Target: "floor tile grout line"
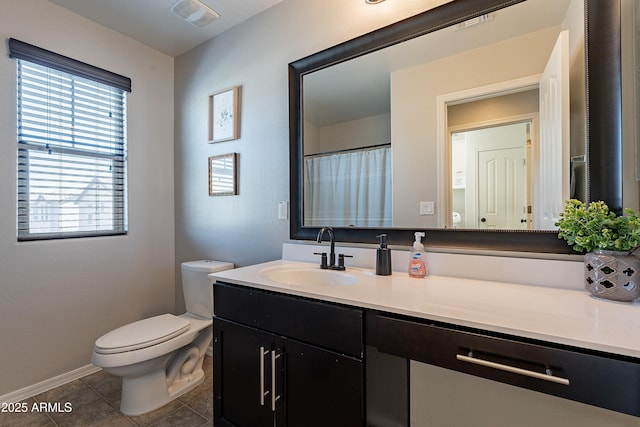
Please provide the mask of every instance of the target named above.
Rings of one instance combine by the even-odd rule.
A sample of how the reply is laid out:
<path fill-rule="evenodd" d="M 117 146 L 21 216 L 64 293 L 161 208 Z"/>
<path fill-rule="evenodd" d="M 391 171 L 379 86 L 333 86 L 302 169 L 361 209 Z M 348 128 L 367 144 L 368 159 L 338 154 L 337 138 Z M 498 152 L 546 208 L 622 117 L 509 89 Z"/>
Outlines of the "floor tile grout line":
<path fill-rule="evenodd" d="M 45 414 L 50 421 L 55 427 L 59 427 L 59 425 L 52 417 L 49 413 L 45 413 Z M 44 401 L 37 399 L 37 396 L 41 394 L 42 393 L 40 393 L 30 397 L 37 403 L 39 404 Z M 58 388 L 63 387 L 67 385 L 68 383 L 61 386 L 56 387 Z"/>
<path fill-rule="evenodd" d="M 97 393 L 103 401 L 105 401 L 108 405 L 116 410 L 124 417 L 136 427 L 140 427 L 141 426 L 128 416 L 121 412 L 119 407 L 102 393 L 95 387 L 85 380 L 86 377 L 83 377 L 79 380 L 88 387 Z"/>
<path fill-rule="evenodd" d="M 88 387 L 97 393 L 107 404 L 120 412 L 120 409 L 112 402 L 102 393 L 96 388 L 84 380 L 85 377 L 81 378 L 80 377 L 80 381 Z"/>
<path fill-rule="evenodd" d="M 186 406 L 183 403 L 176 400 L 181 406 L 178 407 L 174 410 L 169 412 L 165 415 L 152 423 L 147 427 L 152 427 L 162 421 L 168 416 L 176 412 Z"/>
<path fill-rule="evenodd" d="M 184 405 L 188 408 L 195 413 L 202 417 L 206 420 L 208 421 L 212 421 L 212 418 L 208 418 L 210 417 L 206 415 L 187 405 Z"/>

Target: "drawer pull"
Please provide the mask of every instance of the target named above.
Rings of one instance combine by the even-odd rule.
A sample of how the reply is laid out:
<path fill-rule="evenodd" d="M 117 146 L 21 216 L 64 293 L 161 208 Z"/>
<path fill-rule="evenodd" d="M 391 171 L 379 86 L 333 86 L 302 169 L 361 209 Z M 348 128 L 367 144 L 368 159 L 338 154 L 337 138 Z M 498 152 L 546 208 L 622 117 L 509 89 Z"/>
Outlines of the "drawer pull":
<path fill-rule="evenodd" d="M 507 365 L 493 362 L 477 358 L 476 357 L 457 354 L 456 357 L 457 360 L 474 364 L 500 370 L 543 380 L 565 385 L 569 385 L 570 383 L 568 379 L 547 374 L 540 373 Z"/>
<path fill-rule="evenodd" d="M 270 352 L 265 350 L 262 346 L 259 348 L 260 358 L 259 362 L 260 370 L 260 405 L 264 407 L 265 401 L 265 396 L 270 392 L 264 390 L 264 377 L 265 369 L 264 360 L 265 356 Z"/>
<path fill-rule="evenodd" d="M 282 354 L 276 354 L 276 351 L 271 351 L 271 361 L 272 377 L 271 386 L 272 390 L 271 401 L 271 408 L 274 413 L 276 410 L 276 402 L 280 399 L 281 395 L 276 395 L 276 360 L 280 358 Z"/>

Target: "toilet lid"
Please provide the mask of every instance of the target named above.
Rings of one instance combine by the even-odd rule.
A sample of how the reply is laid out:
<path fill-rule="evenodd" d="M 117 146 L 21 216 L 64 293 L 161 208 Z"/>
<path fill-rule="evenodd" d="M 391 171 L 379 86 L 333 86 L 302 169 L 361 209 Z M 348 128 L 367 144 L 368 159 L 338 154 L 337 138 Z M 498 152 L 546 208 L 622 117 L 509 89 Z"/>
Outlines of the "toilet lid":
<path fill-rule="evenodd" d="M 164 314 L 131 323 L 118 328 L 98 338 L 95 345 L 95 351 L 98 353 L 108 354 L 129 351 L 151 346 L 166 341 L 183 333 L 189 329 L 190 322 L 183 318 L 169 314 Z"/>

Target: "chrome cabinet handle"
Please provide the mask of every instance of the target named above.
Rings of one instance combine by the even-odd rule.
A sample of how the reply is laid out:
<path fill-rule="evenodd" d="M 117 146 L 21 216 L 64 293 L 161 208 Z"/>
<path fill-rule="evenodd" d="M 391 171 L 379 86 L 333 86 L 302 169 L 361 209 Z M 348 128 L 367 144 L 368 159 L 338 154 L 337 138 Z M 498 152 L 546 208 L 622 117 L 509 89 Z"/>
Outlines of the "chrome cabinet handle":
<path fill-rule="evenodd" d="M 469 356 L 457 354 L 456 357 L 457 360 L 474 364 L 500 370 L 539 379 L 565 385 L 570 385 L 569 379 L 554 376 L 548 371 L 544 374 L 533 371 L 485 360 L 474 357 L 470 352 Z"/>
<path fill-rule="evenodd" d="M 272 389 L 271 400 L 271 406 L 272 412 L 276 412 L 276 402 L 280 399 L 281 395 L 276 395 L 276 360 L 281 357 L 281 354 L 276 354 L 276 351 L 272 350 L 271 353 L 271 368 L 272 378 L 271 385 Z"/>
<path fill-rule="evenodd" d="M 259 348 L 260 356 L 259 360 L 260 372 L 260 405 L 263 406 L 265 405 L 264 399 L 267 394 L 269 394 L 269 390 L 265 392 L 264 387 L 264 360 L 265 356 L 270 352 L 265 350 L 263 346 Z"/>

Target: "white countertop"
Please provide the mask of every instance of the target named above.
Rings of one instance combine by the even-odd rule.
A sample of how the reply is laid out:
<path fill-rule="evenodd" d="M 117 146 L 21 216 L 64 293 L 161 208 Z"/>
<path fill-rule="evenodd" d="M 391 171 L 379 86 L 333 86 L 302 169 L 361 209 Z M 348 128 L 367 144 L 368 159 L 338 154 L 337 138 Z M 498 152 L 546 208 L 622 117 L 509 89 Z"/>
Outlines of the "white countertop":
<path fill-rule="evenodd" d="M 390 276 L 376 276 L 371 270 L 347 267 L 347 272 L 351 272 L 361 278 L 356 284 L 323 286 L 315 285 L 289 285 L 269 280 L 259 273 L 264 269 L 292 263 L 313 268 L 319 268 L 317 264 L 285 260 L 279 260 L 211 274 L 212 278 L 236 284 L 322 300 L 432 320 L 562 344 L 640 358 L 640 302 L 626 303 L 600 300 L 581 290 L 563 289 L 441 276 L 431 276 L 421 279 L 409 277 L 407 273 L 395 272 Z"/>

